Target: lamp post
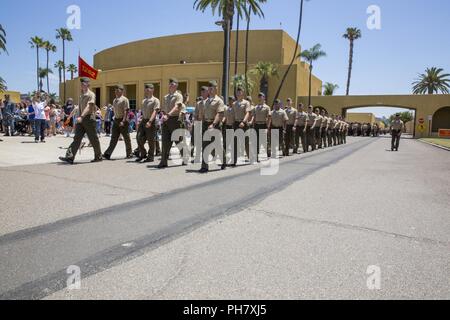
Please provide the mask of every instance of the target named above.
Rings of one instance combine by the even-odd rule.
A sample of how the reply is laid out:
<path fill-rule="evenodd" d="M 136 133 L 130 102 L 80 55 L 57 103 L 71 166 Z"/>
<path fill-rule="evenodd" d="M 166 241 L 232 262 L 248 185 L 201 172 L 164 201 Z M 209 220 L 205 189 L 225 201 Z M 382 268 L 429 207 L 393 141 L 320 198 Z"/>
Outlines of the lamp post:
<path fill-rule="evenodd" d="M 228 105 L 229 87 L 229 81 L 230 59 L 230 31 L 231 27 L 229 18 L 228 20 L 217 21 L 215 25 L 221 26 L 224 30 L 224 39 L 223 66 L 222 89 L 222 94 L 224 99 L 224 103 Z"/>

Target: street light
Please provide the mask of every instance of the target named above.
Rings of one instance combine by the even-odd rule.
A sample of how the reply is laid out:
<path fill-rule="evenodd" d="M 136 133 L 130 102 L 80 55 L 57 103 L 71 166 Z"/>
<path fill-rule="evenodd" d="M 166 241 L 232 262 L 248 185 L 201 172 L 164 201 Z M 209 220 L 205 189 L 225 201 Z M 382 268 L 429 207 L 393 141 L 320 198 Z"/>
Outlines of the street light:
<path fill-rule="evenodd" d="M 224 41 L 223 66 L 222 89 L 222 94 L 224 99 L 224 103 L 228 105 L 228 96 L 229 96 L 228 92 L 229 80 L 230 58 L 230 31 L 231 27 L 230 20 L 221 20 L 214 23 L 218 26 L 221 26 L 224 30 Z"/>

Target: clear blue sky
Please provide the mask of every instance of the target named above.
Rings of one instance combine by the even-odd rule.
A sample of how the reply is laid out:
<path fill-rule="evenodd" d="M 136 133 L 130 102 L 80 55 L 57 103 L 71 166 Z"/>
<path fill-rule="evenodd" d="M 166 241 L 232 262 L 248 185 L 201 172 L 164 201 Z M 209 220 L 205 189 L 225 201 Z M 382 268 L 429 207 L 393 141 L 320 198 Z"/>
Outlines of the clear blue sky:
<path fill-rule="evenodd" d="M 450 43 L 448 33 L 448 22 L 450 18 L 450 0 L 420 0 L 311 0 L 305 4 L 304 26 L 301 38 L 302 49 L 306 49 L 320 42 L 329 56 L 318 61 L 315 68 L 315 74 L 324 81 L 336 83 L 341 87 L 336 94 L 345 94 L 348 59 L 348 42 L 341 37 L 347 27 L 354 26 L 362 30 L 363 38 L 356 42 L 351 94 L 408 94 L 411 90 L 411 82 L 427 67 L 438 66 L 450 73 Z M 78 50 L 88 62 L 92 62 L 95 52 L 126 42 L 160 36 L 205 31 L 219 31 L 213 22 L 217 20 L 209 11 L 203 14 L 193 10 L 193 0 L 130 0 L 126 1 L 106 0 L 43 0 L 37 1 L 25 0 L 2 0 L 2 15 L 0 22 L 7 31 L 7 47 L 10 55 L 0 54 L 0 75 L 7 81 L 9 89 L 27 92 L 35 90 L 35 52 L 28 44 L 29 38 L 35 35 L 51 40 L 60 47 L 60 42 L 55 39 L 55 29 L 65 26 L 67 18 L 66 9 L 69 5 L 76 4 L 81 8 L 81 30 L 72 30 L 74 41 L 68 45 L 67 63 L 77 64 Z M 295 38 L 297 28 L 299 0 L 269 0 L 263 7 L 266 19 L 253 19 L 251 29 L 283 29 Z M 368 6 L 374 4 L 381 8 L 381 30 L 369 30 L 366 26 Z M 52 91 L 57 91 L 57 70 L 52 78 Z M 52 66 L 62 55 L 62 50 L 51 56 Z"/>

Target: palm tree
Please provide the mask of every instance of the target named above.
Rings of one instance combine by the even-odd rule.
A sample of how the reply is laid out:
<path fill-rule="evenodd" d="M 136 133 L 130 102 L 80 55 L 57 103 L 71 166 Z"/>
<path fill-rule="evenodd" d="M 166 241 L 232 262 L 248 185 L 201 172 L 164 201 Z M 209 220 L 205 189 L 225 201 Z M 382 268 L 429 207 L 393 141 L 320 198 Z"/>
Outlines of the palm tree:
<path fill-rule="evenodd" d="M 324 86 L 323 85 L 324 91 L 324 96 L 333 96 L 335 91 L 336 90 L 340 87 L 336 84 L 330 83 L 331 82 L 326 82 Z"/>
<path fill-rule="evenodd" d="M 300 0 L 300 7 L 299 20 L 297 36 L 296 41 L 296 45 L 293 56 L 289 65 L 283 76 L 282 81 L 281 81 L 273 101 L 272 105 L 276 104 L 275 103 L 275 101 L 279 96 L 286 80 L 289 73 L 295 61 L 298 57 L 298 50 L 300 39 L 301 32 L 302 28 L 303 12 L 304 0 Z M 308 1 L 310 0 L 305 0 Z"/>
<path fill-rule="evenodd" d="M 443 70 L 442 68 L 431 67 L 433 68 L 427 68 L 424 74 L 419 74 L 419 79 L 413 83 L 413 94 L 430 94 L 439 93 L 439 91 L 444 94 L 450 94 L 450 78 L 450 74 L 442 74 Z"/>
<path fill-rule="evenodd" d="M 224 92 L 228 86 L 227 80 L 228 78 L 227 69 L 228 71 L 227 59 L 229 52 L 227 52 L 227 45 L 230 35 L 230 31 L 233 24 L 233 19 L 237 10 L 238 14 L 240 14 L 243 12 L 246 5 L 250 7 L 252 11 L 257 12 L 261 15 L 263 14 L 260 4 L 265 2 L 268 0 L 195 0 L 194 5 L 194 9 L 204 12 L 206 9 L 211 8 L 214 15 L 216 11 L 220 14 L 219 15 L 223 20 L 222 26 L 224 33 L 224 48 L 223 59 L 224 63 L 223 70 L 223 90 Z"/>
<path fill-rule="evenodd" d="M 42 91 L 43 85 L 43 79 L 47 77 L 48 77 L 48 75 L 53 73 L 54 72 L 50 69 L 44 68 L 39 68 L 39 80 L 40 78 L 39 85 L 39 91 Z"/>
<path fill-rule="evenodd" d="M 37 74 L 37 87 L 39 90 L 40 86 L 40 82 L 39 73 L 40 68 L 39 53 L 39 49 L 42 48 L 44 42 L 43 39 L 37 36 L 30 38 L 29 44 L 31 45 L 31 48 L 35 48 L 36 49 L 37 59 L 37 70 L 36 68 Z"/>
<path fill-rule="evenodd" d="M 3 92 L 7 90 L 7 88 L 5 80 L 1 77 L 0 78 L 0 92 Z"/>
<path fill-rule="evenodd" d="M 72 35 L 70 31 L 71 30 L 69 30 L 65 28 L 61 28 L 56 30 L 57 33 L 56 38 L 56 39 L 60 39 L 62 40 L 63 50 L 63 60 L 62 60 L 65 66 L 65 42 L 68 41 L 68 42 L 73 41 Z M 63 101 L 66 101 L 66 74 L 65 69 L 63 73 L 64 88 Z"/>
<path fill-rule="evenodd" d="M 267 99 L 268 96 L 269 88 L 269 79 L 274 76 L 277 77 L 279 76 L 278 71 L 278 66 L 270 62 L 265 62 L 259 61 L 255 66 L 249 73 L 253 75 L 256 75 L 260 80 L 260 92 L 264 93 Z"/>
<path fill-rule="evenodd" d="M 347 28 L 347 32 L 343 35 L 344 38 L 349 40 L 350 44 L 349 62 L 348 75 L 347 85 L 346 94 L 348 97 L 350 90 L 350 86 L 352 70 L 353 61 L 354 41 L 361 38 L 362 36 L 361 30 L 357 28 Z"/>
<path fill-rule="evenodd" d="M 63 82 L 62 81 L 62 70 L 65 70 L 65 66 L 63 61 L 62 60 L 58 60 L 55 64 L 54 66 L 57 70 L 58 68 L 59 76 L 59 83 Z"/>
<path fill-rule="evenodd" d="M 57 47 L 53 44 L 48 41 L 44 41 L 43 46 L 44 50 L 45 48 L 47 61 L 46 65 L 46 69 L 50 70 L 49 69 L 49 56 L 50 52 L 55 52 L 57 51 Z M 50 92 L 49 80 L 48 73 L 47 76 L 47 92 Z"/>
<path fill-rule="evenodd" d="M 2 51 L 6 51 L 4 52 L 8 53 L 6 47 L 6 32 L 1 24 L 0 25 L 0 52 Z"/>
<path fill-rule="evenodd" d="M 309 65 L 310 74 L 309 77 L 309 94 L 308 105 L 311 105 L 311 100 L 312 80 L 312 76 L 313 64 L 315 60 L 316 62 L 319 58 L 327 56 L 325 52 L 321 50 L 321 45 L 317 43 L 314 47 L 308 50 L 304 50 L 299 56 L 299 58 L 304 58 Z"/>
<path fill-rule="evenodd" d="M 246 5 L 244 0 L 244 7 L 243 7 L 246 18 L 247 23 L 246 26 L 246 35 L 245 56 L 245 68 L 244 73 L 246 76 L 248 72 L 248 68 L 249 46 L 249 38 L 250 28 L 251 16 L 252 14 L 257 16 L 260 17 L 264 18 L 264 14 L 262 11 L 255 7 L 250 3 L 248 7 L 248 9 Z M 250 89 L 248 84 L 246 81 L 245 86 L 246 92 L 248 93 Z M 265 0 L 261 0 L 260 3 L 264 3 L 267 1 Z M 249 77 L 244 78 L 248 81 Z"/>
<path fill-rule="evenodd" d="M 247 92 L 249 95 L 252 94 L 255 84 L 250 78 L 246 79 L 248 78 L 243 74 L 239 74 L 233 77 L 233 85 L 235 93 L 237 89 L 238 88 L 245 88 L 246 84 L 248 87 L 249 91 Z"/>
<path fill-rule="evenodd" d="M 71 75 L 71 79 L 72 81 L 74 77 L 74 73 L 78 72 L 78 71 L 77 67 L 73 64 L 70 64 L 67 69 L 68 73 L 69 71 Z"/>
<path fill-rule="evenodd" d="M 6 33 L 2 25 L 0 23 L 0 54 L 3 50 L 4 51 L 8 54 L 6 47 Z M 0 92 L 6 91 L 7 89 L 6 82 L 1 76 L 0 78 Z"/>

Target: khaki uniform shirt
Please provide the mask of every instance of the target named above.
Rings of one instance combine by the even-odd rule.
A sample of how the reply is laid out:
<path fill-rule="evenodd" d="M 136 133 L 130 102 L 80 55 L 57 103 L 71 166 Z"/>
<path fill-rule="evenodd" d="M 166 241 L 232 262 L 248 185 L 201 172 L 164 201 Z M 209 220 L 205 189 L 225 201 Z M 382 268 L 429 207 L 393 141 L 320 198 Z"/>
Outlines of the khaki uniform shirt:
<path fill-rule="evenodd" d="M 255 119 L 255 123 L 260 124 L 267 123 L 268 118 L 270 117 L 271 113 L 270 107 L 268 105 L 264 104 L 265 105 L 257 105 L 253 110 L 253 115 Z"/>
<path fill-rule="evenodd" d="M 317 114 L 316 121 L 316 127 L 321 128 L 323 120 L 323 117 L 319 114 Z"/>
<path fill-rule="evenodd" d="M 141 108 L 143 119 L 148 120 L 150 119 L 152 115 L 155 110 L 157 111 L 160 110 L 160 101 L 156 97 L 153 97 L 149 98 L 145 98 L 142 103 L 142 110 Z"/>
<path fill-rule="evenodd" d="M 225 114 L 224 114 L 226 121 L 226 125 L 231 126 L 234 124 L 235 120 L 235 112 L 234 107 L 231 107 L 227 106 L 225 110 Z"/>
<path fill-rule="evenodd" d="M 115 118 L 117 120 L 122 120 L 126 114 L 126 112 L 130 109 L 129 100 L 124 96 L 119 97 L 121 98 L 116 98 L 113 102 L 113 106 Z"/>
<path fill-rule="evenodd" d="M 326 128 L 328 124 L 328 117 L 324 116 L 322 120 L 321 128 Z"/>
<path fill-rule="evenodd" d="M 402 120 L 394 120 L 391 125 L 392 130 L 403 130 L 404 126 L 404 124 Z"/>
<path fill-rule="evenodd" d="M 220 97 L 216 95 L 214 98 L 210 98 L 205 101 L 204 106 L 204 115 L 203 113 L 204 118 L 203 120 L 211 122 L 215 120 L 216 115 L 219 113 L 224 113 L 225 109 L 225 105 L 223 101 Z"/>
<path fill-rule="evenodd" d="M 280 109 L 278 110 L 273 110 L 271 113 L 272 123 L 272 127 L 283 127 L 284 121 L 288 121 L 289 120 L 288 115 L 287 115 L 285 110 Z"/>
<path fill-rule="evenodd" d="M 93 104 L 92 110 L 89 111 L 89 115 L 91 120 L 95 120 L 96 108 L 95 109 L 96 98 L 95 94 L 90 90 L 88 90 L 86 94 L 84 94 L 80 95 L 79 101 L 80 115 L 83 113 L 86 108 L 90 108 L 90 104 Z"/>
<path fill-rule="evenodd" d="M 252 107 L 249 101 L 245 100 L 234 102 L 233 107 L 235 114 L 235 121 L 240 122 L 241 122 L 244 120 L 247 113 L 252 111 Z"/>
<path fill-rule="evenodd" d="M 289 125 L 294 125 L 297 117 L 298 111 L 294 108 L 286 108 L 285 111 L 289 119 L 287 123 Z"/>
<path fill-rule="evenodd" d="M 308 114 L 305 112 L 298 112 L 297 118 L 298 120 L 298 126 L 301 127 L 305 126 L 308 120 Z"/>
<path fill-rule="evenodd" d="M 314 113 L 309 114 L 308 112 L 307 125 L 310 127 L 312 127 L 313 123 L 314 125 L 315 120 L 317 117 L 318 116 Z"/>
<path fill-rule="evenodd" d="M 165 114 L 169 114 L 173 109 L 176 106 L 180 103 L 183 103 L 183 97 L 178 91 L 173 94 L 168 94 L 164 97 L 161 109 L 161 111 L 165 113 Z M 182 108 L 179 112 L 174 112 L 171 116 L 176 117 L 174 116 L 178 116 L 185 111 L 184 108 L 184 104 Z"/>

